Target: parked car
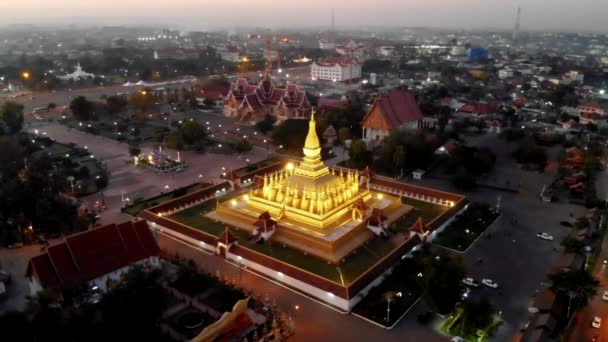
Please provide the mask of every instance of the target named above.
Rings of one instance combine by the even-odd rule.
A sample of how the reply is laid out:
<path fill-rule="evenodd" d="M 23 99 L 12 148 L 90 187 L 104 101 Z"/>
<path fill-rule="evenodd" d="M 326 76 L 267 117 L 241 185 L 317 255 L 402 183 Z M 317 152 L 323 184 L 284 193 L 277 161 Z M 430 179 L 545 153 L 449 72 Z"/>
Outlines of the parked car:
<path fill-rule="evenodd" d="M 472 278 L 464 278 L 462 281 L 462 283 L 468 286 L 477 287 L 479 286 L 479 282 L 476 281 Z"/>
<path fill-rule="evenodd" d="M 539 232 L 538 234 L 537 232 L 537 237 L 541 238 L 542 239 L 551 241 L 555 238 L 553 236 L 545 232 Z"/>
<path fill-rule="evenodd" d="M 10 249 L 13 249 L 23 247 L 23 243 L 18 242 L 16 243 L 12 243 L 14 244 L 8 245 L 9 250 Z"/>
<path fill-rule="evenodd" d="M 487 278 L 483 278 L 485 279 L 482 279 L 482 284 L 484 284 L 486 286 L 493 288 L 497 288 L 498 286 L 498 284 L 492 280 Z"/>
<path fill-rule="evenodd" d="M 463 338 L 459 336 L 457 336 L 453 337 L 450 341 L 451 342 L 465 342 L 464 338 Z"/>
<path fill-rule="evenodd" d="M 606 301 L 608 301 L 608 290 L 606 291 L 604 291 L 602 295 L 602 299 Z"/>
<path fill-rule="evenodd" d="M 601 325 L 601 318 L 597 316 L 595 316 L 593 320 L 591 325 L 593 326 L 591 327 L 597 328 L 599 329 Z"/>

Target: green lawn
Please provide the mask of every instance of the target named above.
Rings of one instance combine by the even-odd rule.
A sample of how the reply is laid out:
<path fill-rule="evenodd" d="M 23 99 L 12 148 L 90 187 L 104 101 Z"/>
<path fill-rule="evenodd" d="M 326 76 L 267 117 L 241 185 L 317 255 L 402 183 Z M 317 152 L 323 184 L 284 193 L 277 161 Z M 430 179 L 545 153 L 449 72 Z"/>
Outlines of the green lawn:
<path fill-rule="evenodd" d="M 446 334 L 454 336 L 459 336 L 463 338 L 468 342 L 483 342 L 488 341 L 495 329 L 502 324 L 502 321 L 495 317 L 493 318 L 492 323 L 488 326 L 484 328 L 477 331 L 477 336 L 473 334 L 463 334 L 462 320 L 455 322 L 459 317 L 461 309 L 457 309 L 455 314 L 453 314 L 447 318 L 440 328 L 440 331 Z"/>
<path fill-rule="evenodd" d="M 378 286 L 374 287 L 362 301 L 356 305 L 352 311 L 385 326 L 391 326 L 413 305 L 420 296 L 420 290 L 417 281 L 417 273 L 420 272 L 420 265 L 415 259 L 406 259 L 401 262 L 385 280 Z M 386 297 L 389 293 L 393 295 L 391 302 L 391 312 L 388 322 L 386 313 L 387 309 L 387 301 Z"/>
<path fill-rule="evenodd" d="M 232 230 L 239 239 L 240 245 L 310 272 L 338 283 L 350 284 L 398 246 L 391 241 L 381 238 L 374 238 L 360 248 L 352 255 L 347 258 L 344 263 L 338 266 L 330 264 L 316 257 L 304 254 L 296 250 L 276 244 L 259 244 L 249 241 L 249 237 L 247 232 L 231 227 Z M 173 220 L 218 237 L 224 231 L 226 224 L 213 221 L 203 215 L 216 207 L 216 201 L 208 201 L 197 206 L 189 208 L 168 217 Z M 448 208 L 425 202 L 407 199 L 402 202 L 417 207 L 414 211 L 403 217 L 393 228 L 398 233 L 407 233 L 407 229 L 421 216 L 428 223 Z M 224 202 L 232 197 L 227 195 L 219 200 Z"/>
<path fill-rule="evenodd" d="M 176 198 L 175 193 L 176 191 L 180 191 L 180 189 L 185 189 L 185 193 L 178 197 L 212 186 L 208 183 L 197 183 L 183 188 L 177 189 L 171 192 L 142 201 L 135 204 L 127 207 L 123 209 L 123 212 L 133 216 L 137 216 L 141 212 L 144 210 L 155 206 L 169 201 Z"/>
<path fill-rule="evenodd" d="M 51 157 L 68 154 L 69 153 L 73 150 L 73 148 L 67 145 L 55 142 L 50 146 L 45 148 L 44 151 L 46 153 Z"/>
<path fill-rule="evenodd" d="M 439 245 L 452 249 L 460 251 L 465 251 L 497 218 L 498 214 L 492 211 L 489 206 L 480 204 L 471 204 L 467 211 L 457 216 L 452 223 L 433 240 L 433 243 Z"/>
<path fill-rule="evenodd" d="M 416 209 L 420 213 L 417 215 L 422 217 L 424 222 L 428 224 L 432 220 L 442 214 L 449 209 L 448 207 L 426 202 L 413 199 L 405 197 L 402 197 L 402 203 L 410 205 L 416 208 Z"/>

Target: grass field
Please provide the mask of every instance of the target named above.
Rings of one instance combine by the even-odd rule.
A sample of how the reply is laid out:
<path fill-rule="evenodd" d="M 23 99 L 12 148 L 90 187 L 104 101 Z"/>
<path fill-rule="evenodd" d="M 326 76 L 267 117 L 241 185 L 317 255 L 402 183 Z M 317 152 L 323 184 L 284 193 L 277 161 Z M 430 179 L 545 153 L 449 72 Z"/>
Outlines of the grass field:
<path fill-rule="evenodd" d="M 397 247 L 391 239 L 375 238 L 369 241 L 350 256 L 339 266 L 329 264 L 325 261 L 310 255 L 306 255 L 294 249 L 275 244 L 259 244 L 249 241 L 249 237 L 247 232 L 231 227 L 232 231 L 239 239 L 240 245 L 297 267 L 338 283 L 348 285 Z M 214 209 L 216 201 L 208 201 L 202 204 L 179 212 L 169 216 L 170 219 L 218 237 L 225 230 L 226 224 L 214 221 L 204 216 L 204 214 Z M 448 209 L 448 208 L 424 202 L 412 200 L 407 200 L 407 204 L 415 206 L 415 210 L 404 216 L 395 227 L 397 233 L 408 233 L 407 229 L 421 216 L 428 223 L 434 218 Z M 226 196 L 220 200 L 225 201 L 230 198 Z"/>
<path fill-rule="evenodd" d="M 207 183 L 197 183 L 183 188 L 177 189 L 171 192 L 142 201 L 135 204 L 127 207 L 123 209 L 123 212 L 133 216 L 137 216 L 141 212 L 144 210 L 169 201 L 175 198 L 175 192 L 181 189 L 185 189 L 185 193 L 183 195 L 191 193 L 211 186 L 211 184 Z"/>

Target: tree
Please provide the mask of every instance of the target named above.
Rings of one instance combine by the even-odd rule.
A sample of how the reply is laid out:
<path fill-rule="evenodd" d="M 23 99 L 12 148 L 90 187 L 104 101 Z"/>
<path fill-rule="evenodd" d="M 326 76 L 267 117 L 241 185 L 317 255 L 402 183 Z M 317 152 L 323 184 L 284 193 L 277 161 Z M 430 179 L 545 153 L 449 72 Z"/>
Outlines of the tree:
<path fill-rule="evenodd" d="M 275 146 L 283 146 L 284 150 L 291 154 L 300 155 L 302 154 L 302 149 L 308 130 L 308 123 L 306 120 L 294 119 L 288 119 L 275 128 L 272 134 L 272 141 Z M 317 135 L 320 137 L 319 131 L 317 129 Z"/>
<path fill-rule="evenodd" d="M 33 335 L 31 323 L 26 313 L 15 311 L 8 311 L 1 315 L 0 316 L 0 331 L 2 331 L 3 339 L 10 341 L 34 341 L 34 335 Z"/>
<path fill-rule="evenodd" d="M 113 115 L 120 113 L 126 109 L 128 103 L 126 99 L 124 97 L 120 96 L 110 96 L 106 98 L 106 104 L 108 112 Z"/>
<path fill-rule="evenodd" d="M 276 118 L 268 114 L 261 120 L 261 121 L 257 122 L 255 126 L 256 130 L 264 134 L 266 134 L 273 129 L 274 125 L 276 121 Z"/>
<path fill-rule="evenodd" d="M 432 308 L 432 310 L 441 314 L 446 314 L 452 311 L 456 303 L 460 301 L 462 292 L 462 280 L 465 275 L 464 265 L 462 259 L 449 257 L 447 254 L 440 254 L 436 255 L 428 254 L 422 260 L 423 269 L 421 273 L 420 283 L 422 291 L 422 297 L 427 304 Z"/>
<path fill-rule="evenodd" d="M 599 284 L 599 281 L 595 278 L 586 270 L 575 270 L 563 271 L 549 275 L 548 277 L 552 283 L 551 288 L 556 294 L 563 294 L 569 298 L 568 313 L 569 318 L 572 310 L 576 311 L 584 308 L 592 297 L 596 295 Z"/>
<path fill-rule="evenodd" d="M 23 114 L 23 105 L 12 102 L 5 102 L 0 108 L 0 120 L 2 120 L 6 126 L 9 134 L 15 134 L 22 130 L 23 122 L 24 121 Z"/>
<path fill-rule="evenodd" d="M 249 151 L 252 149 L 252 146 L 250 142 L 246 139 L 241 139 L 234 147 L 236 152 L 241 153 Z"/>
<path fill-rule="evenodd" d="M 365 167 L 370 165 L 373 161 L 373 156 L 372 152 L 367 149 L 367 144 L 362 140 L 358 139 L 352 141 L 349 151 L 349 159 L 348 163 L 350 167 L 361 169 Z"/>
<path fill-rule="evenodd" d="M 341 143 L 345 143 L 345 141 L 351 139 L 351 132 L 350 128 L 346 127 L 343 127 L 338 130 L 338 136 L 339 140 Z"/>
<path fill-rule="evenodd" d="M 151 90 L 147 89 L 142 89 L 142 90 L 130 96 L 129 100 L 129 104 L 134 108 L 142 112 L 146 111 L 148 109 L 153 105 L 155 100 L 153 95 L 151 94 Z"/>
<path fill-rule="evenodd" d="M 579 253 L 584 249 L 585 245 L 584 241 L 579 240 L 575 238 L 568 236 L 564 238 L 563 238 L 560 244 L 564 249 L 565 254 L 566 253 Z"/>
<path fill-rule="evenodd" d="M 402 170 L 405 163 L 405 150 L 403 146 L 404 145 L 400 145 L 395 148 L 392 159 L 395 166 L 396 167 Z"/>
<path fill-rule="evenodd" d="M 75 118 L 86 121 L 88 120 L 92 120 L 94 116 L 93 113 L 94 107 L 94 103 L 88 100 L 83 96 L 78 96 L 72 100 L 70 105 L 70 109 Z"/>
<path fill-rule="evenodd" d="M 533 165 L 540 170 L 544 170 L 548 160 L 547 154 L 543 148 L 537 146 L 533 141 L 529 140 L 525 140 L 520 143 L 517 149 L 513 152 L 513 156 L 519 164 L 524 164 Z"/>
<path fill-rule="evenodd" d="M 147 340 L 146 336 L 153 334 L 155 329 L 150 328 L 156 326 L 169 303 L 170 297 L 161 284 L 162 274 L 161 270 L 144 271 L 141 267 L 133 267 L 124 277 L 124 281 L 118 284 L 105 294 L 101 303 L 101 310 L 107 332 L 110 336 L 120 334 L 122 340 Z M 115 340 L 111 338 L 107 340 Z"/>
<path fill-rule="evenodd" d="M 185 144 L 190 145 L 194 144 L 202 140 L 206 139 L 207 135 L 207 131 L 202 125 L 195 121 L 186 121 L 179 127 L 179 132 L 181 135 Z"/>
<path fill-rule="evenodd" d="M 484 298 L 479 301 L 466 300 L 462 303 L 461 310 L 461 325 L 460 323 L 461 330 L 453 331 L 454 334 L 459 333 L 463 335 L 471 335 L 475 336 L 478 330 L 487 328 L 493 321 L 493 316 L 494 312 L 492 306 L 486 298 Z"/>
<path fill-rule="evenodd" d="M 139 156 L 141 153 L 141 148 L 137 145 L 129 145 L 129 152 L 130 156 L 135 157 L 135 156 Z"/>

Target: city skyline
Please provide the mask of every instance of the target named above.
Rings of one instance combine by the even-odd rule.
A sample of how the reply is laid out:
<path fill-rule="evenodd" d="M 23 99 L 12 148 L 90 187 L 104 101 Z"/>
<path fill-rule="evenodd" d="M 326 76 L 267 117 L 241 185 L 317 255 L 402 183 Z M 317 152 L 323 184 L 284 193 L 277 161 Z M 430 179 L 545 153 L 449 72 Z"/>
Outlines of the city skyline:
<path fill-rule="evenodd" d="M 406 3 L 394 0 L 379 0 L 372 3 L 365 0 L 335 0 L 331 2 L 312 0 L 301 6 L 296 6 L 268 0 L 255 0 L 246 2 L 231 0 L 220 3 L 208 1 L 183 0 L 177 3 L 163 3 L 152 6 L 144 0 L 106 1 L 88 1 L 64 0 L 42 4 L 33 0 L 5 0 L 0 9 L 5 15 L 4 24 L 85 24 L 108 25 L 145 25 L 154 24 L 173 25 L 183 29 L 203 29 L 230 28 L 247 26 L 282 27 L 296 27 L 329 26 L 331 22 L 331 7 L 335 8 L 336 27 L 368 26 L 394 26 L 472 29 L 512 29 L 518 5 L 522 5 L 522 30 L 604 31 L 602 13 L 608 12 L 608 4 L 593 0 L 557 4 L 549 0 L 533 0 L 523 3 L 519 0 L 496 1 L 492 2 L 477 0 L 457 1 L 438 0 L 432 1 L 413 0 Z M 117 7 L 122 14 L 117 16 Z"/>

